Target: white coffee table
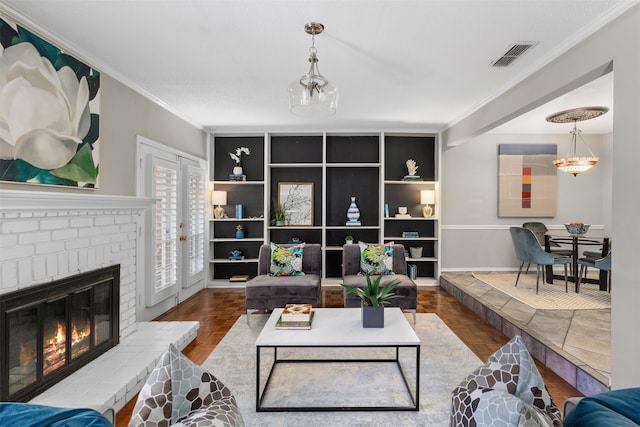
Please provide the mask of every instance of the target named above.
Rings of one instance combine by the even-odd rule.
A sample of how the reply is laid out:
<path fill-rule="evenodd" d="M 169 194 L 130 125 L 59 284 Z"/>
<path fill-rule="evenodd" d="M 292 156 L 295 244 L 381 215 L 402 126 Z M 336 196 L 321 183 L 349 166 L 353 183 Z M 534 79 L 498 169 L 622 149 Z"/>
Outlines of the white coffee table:
<path fill-rule="evenodd" d="M 361 321 L 361 308 L 316 308 L 311 330 L 275 330 L 275 323 L 283 309 L 274 310 L 256 341 L 256 411 L 376 411 L 419 410 L 419 388 L 420 340 L 400 309 L 396 308 L 385 308 L 385 328 L 363 328 Z M 341 401 L 332 406 L 263 406 L 263 398 L 269 386 L 271 375 L 276 364 L 285 363 L 296 363 L 302 361 L 309 363 L 341 362 L 368 363 L 394 362 L 402 376 L 407 390 L 411 398 L 412 405 L 395 406 L 343 406 Z M 278 358 L 278 348 L 324 348 L 329 347 L 352 348 L 379 348 L 390 347 L 395 348 L 395 358 L 386 359 L 298 359 Z M 415 390 L 412 390 L 400 360 L 400 348 L 414 348 L 416 353 L 415 368 Z M 268 369 L 267 379 L 261 388 L 261 354 L 264 349 L 273 349 L 273 362 Z"/>

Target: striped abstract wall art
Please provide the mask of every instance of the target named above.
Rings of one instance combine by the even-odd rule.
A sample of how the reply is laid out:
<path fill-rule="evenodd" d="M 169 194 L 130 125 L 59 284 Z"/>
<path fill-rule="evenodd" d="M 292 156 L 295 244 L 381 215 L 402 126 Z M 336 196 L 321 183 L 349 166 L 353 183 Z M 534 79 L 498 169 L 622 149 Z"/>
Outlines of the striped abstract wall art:
<path fill-rule="evenodd" d="M 557 158 L 557 146 L 553 144 L 498 144 L 498 167 L 499 171 L 498 182 L 498 217 L 555 217 L 557 208 L 557 170 L 552 161 Z"/>

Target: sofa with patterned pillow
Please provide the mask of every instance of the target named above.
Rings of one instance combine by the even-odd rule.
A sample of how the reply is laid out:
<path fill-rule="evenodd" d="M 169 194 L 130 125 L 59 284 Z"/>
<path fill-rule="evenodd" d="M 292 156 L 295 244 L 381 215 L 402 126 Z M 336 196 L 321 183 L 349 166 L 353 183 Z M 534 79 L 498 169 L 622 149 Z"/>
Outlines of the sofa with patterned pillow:
<path fill-rule="evenodd" d="M 561 413 L 552 400 L 541 376 L 521 337 L 516 335 L 504 346 L 491 356 L 486 363 L 467 376 L 453 391 L 452 398 L 451 426 L 463 426 L 467 427 L 482 426 L 507 427 L 514 426 L 530 426 L 535 427 L 562 426 Z"/>
<path fill-rule="evenodd" d="M 389 243 L 383 245 L 379 244 L 368 244 L 360 242 L 359 244 L 344 244 L 343 249 L 342 280 L 345 285 L 363 288 L 367 286 L 366 274 L 375 275 L 382 275 L 380 286 L 384 286 L 389 283 L 396 280 L 401 283 L 394 290 L 397 297 L 391 300 L 390 306 L 397 307 L 412 313 L 414 325 L 417 305 L 417 284 L 407 276 L 407 266 L 404 245 Z M 344 307 L 360 307 L 361 299 L 356 295 L 344 291 Z"/>
<path fill-rule="evenodd" d="M 253 310 L 272 310 L 276 308 L 282 308 L 287 304 L 310 304 L 314 307 L 318 307 L 321 299 L 321 285 L 322 265 L 320 244 L 301 243 L 296 245 L 288 244 L 279 245 L 272 243 L 260 246 L 257 276 L 249 280 L 246 285 L 246 297 L 247 323 Z"/>

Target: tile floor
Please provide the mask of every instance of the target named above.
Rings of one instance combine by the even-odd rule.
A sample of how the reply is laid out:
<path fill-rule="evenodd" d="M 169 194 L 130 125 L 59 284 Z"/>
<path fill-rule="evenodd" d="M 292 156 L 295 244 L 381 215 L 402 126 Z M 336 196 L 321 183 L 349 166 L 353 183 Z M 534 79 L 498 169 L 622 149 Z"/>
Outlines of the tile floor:
<path fill-rule="evenodd" d="M 442 273 L 440 283 L 442 287 L 486 321 L 509 337 L 518 334 L 522 335 L 531 352 L 534 356 L 585 395 L 592 395 L 609 389 L 610 375 L 610 309 L 584 310 L 537 310 L 478 280 L 469 271 L 458 273 Z"/>

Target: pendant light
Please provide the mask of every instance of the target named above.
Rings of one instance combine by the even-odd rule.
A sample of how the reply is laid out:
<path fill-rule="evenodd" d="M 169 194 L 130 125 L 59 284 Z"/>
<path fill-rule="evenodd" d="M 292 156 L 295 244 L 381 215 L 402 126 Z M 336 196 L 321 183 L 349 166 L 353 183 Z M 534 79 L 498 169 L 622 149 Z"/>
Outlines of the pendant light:
<path fill-rule="evenodd" d="M 561 171 L 572 174 L 576 176 L 591 169 L 597 164 L 599 157 L 596 157 L 586 144 L 580 134 L 581 132 L 577 127 L 577 122 L 592 119 L 600 116 L 608 112 L 608 107 L 582 107 L 559 112 L 546 117 L 547 121 L 553 123 L 567 123 L 574 122 L 574 127 L 570 132 L 572 136 L 568 151 L 565 157 L 560 159 L 554 160 L 554 165 Z M 588 155 L 580 155 L 578 151 L 578 138 L 588 153 Z"/>
<path fill-rule="evenodd" d="M 305 25 L 305 33 L 312 35 L 312 44 L 309 50 L 310 56 L 308 60 L 310 63 L 309 71 L 303 76 L 297 79 L 289 85 L 288 89 L 289 107 L 291 112 L 296 115 L 308 117 L 325 117 L 335 114 L 337 108 L 338 98 L 338 88 L 321 75 L 318 69 L 318 64 L 317 51 L 315 47 L 315 35 L 322 33 L 324 27 L 321 23 L 310 22 Z"/>

